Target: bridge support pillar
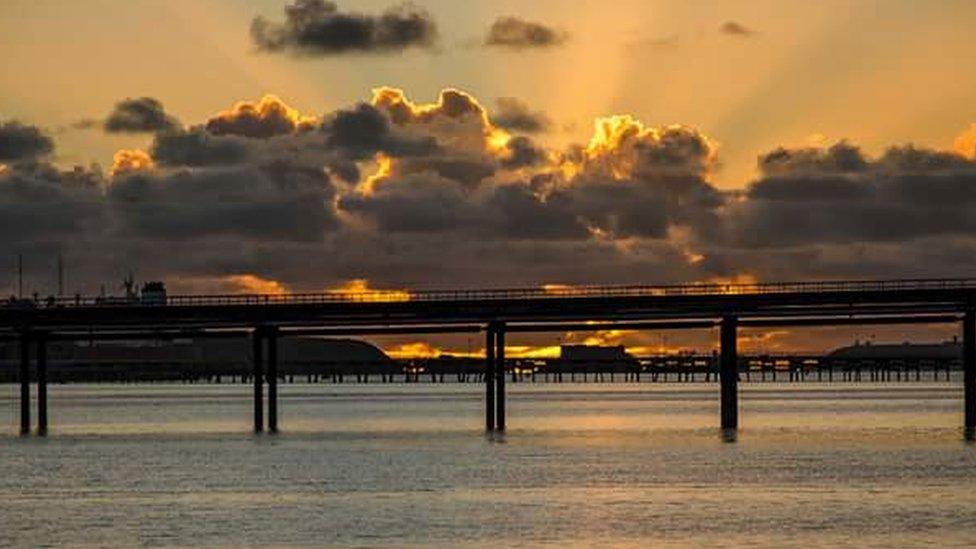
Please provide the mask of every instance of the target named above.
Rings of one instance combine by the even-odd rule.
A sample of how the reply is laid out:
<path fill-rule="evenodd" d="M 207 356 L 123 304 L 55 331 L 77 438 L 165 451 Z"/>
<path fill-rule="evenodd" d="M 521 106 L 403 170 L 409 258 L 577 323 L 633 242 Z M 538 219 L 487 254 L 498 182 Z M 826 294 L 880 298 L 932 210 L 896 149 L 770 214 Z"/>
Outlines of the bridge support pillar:
<path fill-rule="evenodd" d="M 262 432 L 264 427 L 263 408 L 263 379 L 264 375 L 263 360 L 263 336 L 261 328 L 255 328 L 252 334 L 252 351 L 253 397 L 254 401 L 253 405 L 254 427 L 254 432 Z"/>
<path fill-rule="evenodd" d="M 20 360 L 19 371 L 20 393 L 20 435 L 25 436 L 30 434 L 31 425 L 30 408 L 30 346 L 31 342 L 30 334 L 26 331 L 21 334 L 20 343 Z"/>
<path fill-rule="evenodd" d="M 45 334 L 39 333 L 36 339 L 36 369 L 37 391 L 37 413 L 38 421 L 37 434 L 44 437 L 47 433 L 48 427 L 47 400 L 47 343 Z"/>
<path fill-rule="evenodd" d="M 496 431 L 504 431 L 506 426 L 506 420 L 505 385 L 506 381 L 505 368 L 505 324 L 502 322 L 498 322 L 495 328 L 495 338 L 496 348 L 495 359 L 496 363 L 495 368 L 496 394 Z"/>
<path fill-rule="evenodd" d="M 737 329 L 737 318 L 733 316 L 724 316 L 721 322 L 720 329 L 720 369 L 721 391 L 721 426 L 726 437 L 733 440 L 738 426 L 738 406 Z"/>
<path fill-rule="evenodd" d="M 278 364 L 277 341 L 278 337 L 277 328 L 270 328 L 267 333 L 267 371 L 268 393 L 268 430 L 272 433 L 277 433 L 278 429 L 278 393 L 277 389 L 278 373 Z"/>
<path fill-rule="evenodd" d="M 495 430 L 495 383 L 494 379 L 495 367 L 495 335 L 494 323 L 489 323 L 486 329 L 486 337 L 485 350 L 486 354 L 484 375 L 485 387 L 485 409 L 486 431 L 491 432 Z"/>
<path fill-rule="evenodd" d="M 976 440 L 976 310 L 970 309 L 965 312 L 962 323 L 964 386 L 964 439 L 971 441 Z"/>

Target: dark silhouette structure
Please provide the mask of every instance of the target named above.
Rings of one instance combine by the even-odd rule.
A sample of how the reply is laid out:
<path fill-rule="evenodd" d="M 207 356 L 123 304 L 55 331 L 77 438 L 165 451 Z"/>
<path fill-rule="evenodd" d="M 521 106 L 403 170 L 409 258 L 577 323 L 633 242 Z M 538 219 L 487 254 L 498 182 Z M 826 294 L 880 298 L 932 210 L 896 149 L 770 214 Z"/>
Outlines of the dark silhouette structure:
<path fill-rule="evenodd" d="M 255 431 L 265 429 L 263 388 L 267 387 L 267 429 L 277 431 L 278 340 L 286 337 L 482 332 L 486 334 L 485 386 L 487 430 L 505 430 L 505 333 L 615 329 L 660 330 L 719 328 L 720 337 L 721 427 L 731 440 L 738 426 L 738 375 L 737 331 L 741 327 L 808 326 L 873 324 L 962 323 L 964 385 L 964 430 L 966 438 L 976 438 L 976 279 L 927 279 L 917 280 L 807 282 L 718 285 L 580 287 L 552 289 L 524 289 L 343 293 L 266 295 L 166 296 L 164 301 L 157 294 L 145 299 L 72 298 L 41 301 L 12 300 L 0 310 L 0 337 L 20 342 L 21 430 L 26 435 L 31 429 L 30 410 L 31 348 L 36 345 L 35 364 L 38 383 L 39 433 L 46 432 L 46 346 L 49 341 L 85 339 L 218 338 L 252 338 Z"/>

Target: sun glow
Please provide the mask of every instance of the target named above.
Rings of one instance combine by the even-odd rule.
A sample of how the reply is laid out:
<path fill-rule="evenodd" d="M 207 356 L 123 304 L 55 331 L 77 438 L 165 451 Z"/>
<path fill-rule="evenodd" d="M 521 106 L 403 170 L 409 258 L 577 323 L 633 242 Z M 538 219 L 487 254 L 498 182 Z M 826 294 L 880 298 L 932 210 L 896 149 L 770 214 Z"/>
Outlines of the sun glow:
<path fill-rule="evenodd" d="M 113 163 L 109 173 L 114 176 L 141 170 L 146 170 L 154 167 L 154 162 L 150 155 L 141 149 L 119 149 L 113 156 Z"/>
<path fill-rule="evenodd" d="M 412 300 L 412 295 L 409 291 L 401 289 L 375 289 L 370 287 L 367 279 L 351 279 L 335 287 L 327 289 L 326 292 L 352 301 L 373 302 L 401 302 Z"/>
<path fill-rule="evenodd" d="M 232 291 L 236 293 L 270 295 L 285 295 L 290 293 L 288 289 L 278 281 L 267 279 L 251 274 L 228 275 L 222 278 L 222 282 L 231 287 Z"/>
<path fill-rule="evenodd" d="M 376 171 L 370 175 L 359 185 L 359 192 L 366 196 L 372 195 L 377 185 L 383 180 L 391 176 L 393 172 L 393 158 L 383 153 L 379 153 L 375 154 Z"/>
<path fill-rule="evenodd" d="M 955 139 L 954 146 L 955 151 L 967 158 L 976 160 L 976 124 L 973 124 Z"/>

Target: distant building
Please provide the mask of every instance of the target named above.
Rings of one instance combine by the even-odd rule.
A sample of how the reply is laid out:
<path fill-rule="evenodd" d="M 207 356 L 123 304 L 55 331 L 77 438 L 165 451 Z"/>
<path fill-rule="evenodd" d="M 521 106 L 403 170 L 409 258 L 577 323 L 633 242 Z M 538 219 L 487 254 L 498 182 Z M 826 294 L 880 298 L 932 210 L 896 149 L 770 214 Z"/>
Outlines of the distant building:
<path fill-rule="evenodd" d="M 153 282 L 147 282 L 142 286 L 140 302 L 144 305 L 157 305 L 159 306 L 166 305 L 167 301 L 167 294 L 164 282 L 155 281 Z"/>
<path fill-rule="evenodd" d="M 633 360 L 633 358 L 625 349 L 624 345 L 610 346 L 578 345 L 562 345 L 560 349 L 560 358 L 569 361 L 602 361 Z"/>
<path fill-rule="evenodd" d="M 962 358 L 962 347 L 958 340 L 953 340 L 940 343 L 924 344 L 915 344 L 906 342 L 901 344 L 886 344 L 858 343 L 831 351 L 827 356 L 834 359 L 849 360 L 874 360 L 878 361 L 897 360 L 950 361 Z"/>

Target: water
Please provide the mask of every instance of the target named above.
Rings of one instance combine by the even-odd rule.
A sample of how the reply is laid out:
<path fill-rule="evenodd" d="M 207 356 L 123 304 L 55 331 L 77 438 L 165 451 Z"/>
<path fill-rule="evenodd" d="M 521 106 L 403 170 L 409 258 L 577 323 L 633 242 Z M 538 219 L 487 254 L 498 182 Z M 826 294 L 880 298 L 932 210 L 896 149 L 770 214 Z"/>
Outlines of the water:
<path fill-rule="evenodd" d="M 961 389 L 959 383 L 893 384 L 742 384 L 741 435 L 735 444 L 723 443 L 718 433 L 717 385 L 711 384 L 510 384 L 508 434 L 485 437 L 480 385 L 282 385 L 280 435 L 250 435 L 251 394 L 245 385 L 150 385 L 52 386 L 51 394 L 52 437 L 16 438 L 17 388 L 0 385 L 0 545 L 188 545 L 607 546 L 767 546 L 855 545 L 884 547 L 914 545 L 971 546 L 976 542 L 976 446 L 961 442 Z"/>

